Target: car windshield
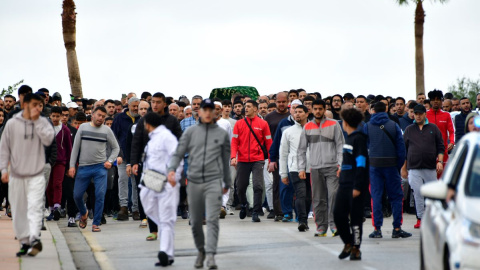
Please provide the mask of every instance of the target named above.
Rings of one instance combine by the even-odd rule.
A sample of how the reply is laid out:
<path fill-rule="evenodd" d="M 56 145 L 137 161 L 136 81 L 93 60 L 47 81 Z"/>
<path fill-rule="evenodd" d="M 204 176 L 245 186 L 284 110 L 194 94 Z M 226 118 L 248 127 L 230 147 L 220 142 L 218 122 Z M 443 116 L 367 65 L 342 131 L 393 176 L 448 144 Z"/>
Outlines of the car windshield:
<path fill-rule="evenodd" d="M 465 188 L 465 192 L 467 196 L 478 197 L 480 197 L 480 146 L 477 145 L 475 150 L 473 163 L 472 161 L 469 175 Z"/>

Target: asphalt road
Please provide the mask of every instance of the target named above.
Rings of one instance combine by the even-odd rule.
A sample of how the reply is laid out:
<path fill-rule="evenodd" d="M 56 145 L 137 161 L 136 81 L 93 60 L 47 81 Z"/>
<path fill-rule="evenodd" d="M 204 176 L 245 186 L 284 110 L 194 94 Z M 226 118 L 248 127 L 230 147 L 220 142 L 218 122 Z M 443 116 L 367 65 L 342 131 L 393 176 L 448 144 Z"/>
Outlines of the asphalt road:
<path fill-rule="evenodd" d="M 414 234 L 410 239 L 391 239 L 391 228 L 392 218 L 384 219 L 383 239 L 369 239 L 368 235 L 372 230 L 370 218 L 364 224 L 364 235 L 362 247 L 362 262 L 340 261 L 337 257 L 343 246 L 339 237 L 330 237 L 318 238 L 313 236 L 314 231 L 300 233 L 297 229 L 297 223 L 288 223 L 276 222 L 263 218 L 261 223 L 253 223 L 247 218 L 241 221 L 237 215 L 227 216 L 225 220 L 220 220 L 220 236 L 218 252 L 216 258 L 219 269 L 353 269 L 419 269 L 419 230 L 412 229 L 416 219 L 414 215 L 405 214 L 403 229 Z M 91 233 L 90 226 L 80 232 L 78 228 L 65 228 L 63 218 L 58 225 L 66 238 L 78 269 L 89 269 L 96 268 L 95 261 L 100 269 L 159 269 L 154 266 L 159 247 L 159 241 L 148 242 L 144 240 L 148 233 L 148 229 L 139 228 L 139 221 L 115 221 L 107 217 L 107 224 L 102 226 L 102 233 Z M 188 220 L 178 219 L 176 225 L 175 248 L 176 252 L 175 263 L 168 269 L 193 269 L 196 253 Z M 93 255 L 86 252 L 85 245 L 89 245 Z M 308 220 L 312 229 L 313 220 Z M 84 241 L 78 238 L 83 235 Z"/>

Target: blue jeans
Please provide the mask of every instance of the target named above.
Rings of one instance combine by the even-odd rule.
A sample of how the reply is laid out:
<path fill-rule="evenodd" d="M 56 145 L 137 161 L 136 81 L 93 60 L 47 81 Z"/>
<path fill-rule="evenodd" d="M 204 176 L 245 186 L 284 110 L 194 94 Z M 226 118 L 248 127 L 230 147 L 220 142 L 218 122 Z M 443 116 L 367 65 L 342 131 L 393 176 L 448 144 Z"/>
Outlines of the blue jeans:
<path fill-rule="evenodd" d="M 95 201 L 94 216 L 93 225 L 101 226 L 101 219 L 103 211 L 104 206 L 104 202 L 107 184 L 107 178 L 108 170 L 105 168 L 103 163 L 99 164 L 84 166 L 79 167 L 75 180 L 74 193 L 74 199 L 76 204 L 79 211 L 82 216 L 86 214 L 87 210 L 84 203 L 83 196 L 89 185 L 92 179 L 95 187 Z"/>
<path fill-rule="evenodd" d="M 370 166 L 370 176 L 371 194 L 373 205 L 372 209 L 373 211 L 373 220 L 374 226 L 378 229 L 382 228 L 383 223 L 382 200 L 383 192 L 385 186 L 387 191 L 388 199 L 392 207 L 393 217 L 393 228 L 400 228 L 402 224 L 403 193 L 401 183 L 401 178 L 397 167 L 376 167 Z"/>
<path fill-rule="evenodd" d="M 293 217 L 293 205 L 294 189 L 291 177 L 289 183 L 287 186 L 281 180 L 279 184 L 280 190 L 280 199 L 282 211 L 284 215 L 289 215 L 292 219 Z"/>

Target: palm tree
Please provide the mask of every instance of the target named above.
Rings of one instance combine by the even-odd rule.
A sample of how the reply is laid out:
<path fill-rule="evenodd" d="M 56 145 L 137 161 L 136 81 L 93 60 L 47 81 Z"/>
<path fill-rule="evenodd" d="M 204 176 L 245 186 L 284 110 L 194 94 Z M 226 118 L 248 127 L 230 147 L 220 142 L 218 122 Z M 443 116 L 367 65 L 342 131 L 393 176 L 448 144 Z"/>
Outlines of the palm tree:
<path fill-rule="evenodd" d="M 423 39 L 424 28 L 425 16 L 425 12 L 423 8 L 423 0 L 395 0 L 400 5 L 408 5 L 410 1 L 416 4 L 415 17 L 415 27 L 414 25 L 415 33 L 415 58 L 416 80 L 416 94 L 425 93 L 425 87 L 424 64 Z M 447 0 L 433 0 L 444 4 Z"/>
<path fill-rule="evenodd" d="M 62 6 L 63 10 L 62 17 L 62 24 L 64 44 L 66 49 L 67 63 L 69 78 L 72 94 L 77 97 L 83 97 L 80 74 L 78 62 L 75 48 L 76 46 L 76 19 L 75 4 L 73 0 L 64 0 Z"/>

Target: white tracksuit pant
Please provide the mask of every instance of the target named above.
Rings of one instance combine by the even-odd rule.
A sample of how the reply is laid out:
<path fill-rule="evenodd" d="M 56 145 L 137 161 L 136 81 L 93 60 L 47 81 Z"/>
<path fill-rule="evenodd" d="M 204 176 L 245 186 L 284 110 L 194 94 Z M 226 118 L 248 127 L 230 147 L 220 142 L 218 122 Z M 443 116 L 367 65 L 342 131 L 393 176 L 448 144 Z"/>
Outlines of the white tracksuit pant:
<path fill-rule="evenodd" d="M 41 174 L 32 177 L 18 178 L 11 175 L 9 177 L 9 199 L 11 206 L 14 231 L 17 238 L 22 244 L 29 244 L 33 241 L 40 238 L 40 231 L 42 223 L 44 203 L 44 195 L 46 187 L 46 183 L 43 172 Z"/>
<path fill-rule="evenodd" d="M 179 201 L 179 193 L 180 183 L 177 183 L 174 188 L 167 182 L 162 192 L 158 193 L 151 190 L 145 187 L 141 186 L 140 197 L 144 210 L 145 214 L 158 225 L 158 236 L 160 240 L 160 250 L 166 253 L 171 261 L 174 259 L 174 229 L 177 216 L 177 208 Z"/>

